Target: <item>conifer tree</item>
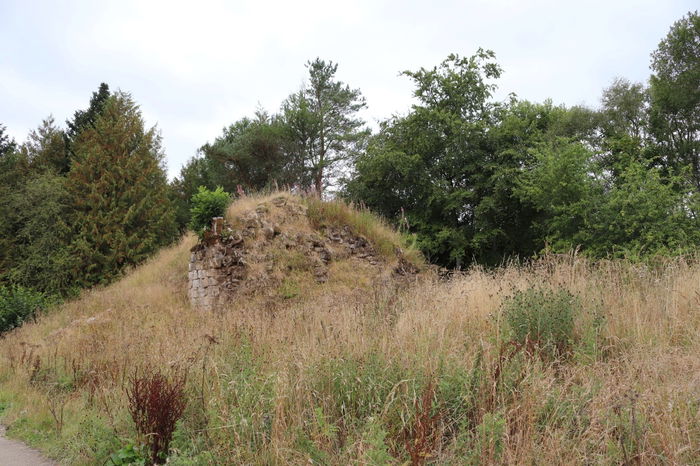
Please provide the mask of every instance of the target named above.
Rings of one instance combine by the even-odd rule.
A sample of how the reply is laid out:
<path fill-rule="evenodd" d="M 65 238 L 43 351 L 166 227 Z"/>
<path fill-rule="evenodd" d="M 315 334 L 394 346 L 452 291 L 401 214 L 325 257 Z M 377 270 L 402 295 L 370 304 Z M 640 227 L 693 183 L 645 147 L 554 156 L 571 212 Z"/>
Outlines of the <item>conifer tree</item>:
<path fill-rule="evenodd" d="M 128 93 L 117 92 L 108 99 L 94 124 L 86 127 L 78 134 L 73 147 L 75 156 L 68 175 L 67 188 L 75 211 L 73 240 L 71 250 L 78 265 L 74 271 L 77 282 L 84 285 L 108 282 L 127 266 L 139 263 L 162 246 L 170 242 L 176 234 L 173 211 L 167 196 L 167 183 L 159 135 L 154 128 L 146 129 L 139 108 Z"/>
<path fill-rule="evenodd" d="M 16 144 L 12 138 L 6 133 L 6 129 L 4 125 L 0 124 L 0 157 L 6 154 L 8 154 L 14 151 L 16 147 Z"/>
<path fill-rule="evenodd" d="M 106 83 L 101 83 L 97 91 L 93 92 L 88 109 L 84 110 L 78 110 L 74 113 L 73 120 L 66 120 L 67 129 L 64 135 L 64 141 L 67 154 L 64 165 L 61 168 L 60 173 L 66 173 L 70 168 L 70 160 L 75 154 L 74 145 L 79 135 L 84 129 L 94 127 L 96 120 L 100 115 L 104 108 L 105 104 L 111 95 L 109 87 Z"/>
<path fill-rule="evenodd" d="M 299 92 L 291 95 L 282 105 L 283 118 L 286 124 L 288 136 L 291 140 L 290 163 L 302 165 L 310 177 L 315 190 L 320 196 L 328 185 L 350 166 L 365 145 L 369 134 L 364 121 L 356 114 L 366 107 L 366 102 L 359 89 L 352 89 L 335 77 L 338 65 L 331 61 L 327 62 L 318 58 L 307 63 L 309 74 L 309 83 Z"/>
<path fill-rule="evenodd" d="M 35 130 L 30 131 L 26 142 L 22 145 L 20 150 L 24 153 L 28 162 L 31 166 L 34 173 L 43 172 L 49 170 L 57 174 L 65 174 L 69 166 L 69 156 L 64 143 L 65 133 L 56 124 L 52 115 L 43 120 L 39 127 Z"/>

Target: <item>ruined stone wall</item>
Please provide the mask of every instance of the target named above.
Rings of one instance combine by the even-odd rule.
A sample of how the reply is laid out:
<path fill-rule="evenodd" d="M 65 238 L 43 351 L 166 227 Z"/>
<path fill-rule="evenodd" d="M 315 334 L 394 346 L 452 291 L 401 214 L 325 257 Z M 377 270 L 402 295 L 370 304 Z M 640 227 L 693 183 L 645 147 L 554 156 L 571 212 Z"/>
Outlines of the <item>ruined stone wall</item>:
<path fill-rule="evenodd" d="M 222 236 L 223 220 L 218 218 L 214 220 L 212 229 L 203 240 L 193 248 L 189 266 L 189 283 L 188 296 L 193 307 L 205 310 L 212 310 L 233 295 L 233 291 L 246 276 L 246 265 L 243 257 L 242 238 L 235 236 Z"/>
<path fill-rule="evenodd" d="M 193 248 L 189 266 L 189 284 L 188 293 L 192 307 L 203 310 L 210 310 L 222 308 L 248 296 L 266 296 L 273 300 L 279 297 L 278 288 L 292 275 L 301 273 L 303 279 L 311 279 L 320 285 L 332 279 L 332 263 L 349 261 L 355 267 L 367 274 L 378 276 L 387 268 L 386 260 L 365 237 L 355 232 L 347 225 L 338 225 L 313 227 L 308 220 L 306 207 L 297 201 L 280 196 L 239 214 L 232 224 L 225 224 L 223 218 L 215 218 L 210 229 L 205 232 L 204 238 Z M 403 258 L 401 250 L 396 249 L 396 261 L 392 267 L 395 275 L 411 275 L 417 273 L 417 269 Z"/>

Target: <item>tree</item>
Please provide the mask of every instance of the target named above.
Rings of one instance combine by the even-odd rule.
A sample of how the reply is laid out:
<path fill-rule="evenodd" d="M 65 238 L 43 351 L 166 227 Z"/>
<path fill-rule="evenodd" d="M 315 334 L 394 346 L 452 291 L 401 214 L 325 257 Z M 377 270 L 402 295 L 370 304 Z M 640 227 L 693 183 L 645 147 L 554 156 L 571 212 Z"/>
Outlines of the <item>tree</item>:
<path fill-rule="evenodd" d="M 62 131 L 55 126 L 53 118 L 48 116 L 36 130 L 31 131 L 26 142 L 13 153 L 3 158 L 0 179 L 0 215 L 3 219 L 0 231 L 0 279 L 28 287 L 57 294 L 67 291 L 70 286 L 68 245 L 70 230 L 69 225 L 71 212 L 64 186 L 65 177 L 58 175 L 66 154 Z"/>
<path fill-rule="evenodd" d="M 212 176 L 212 161 L 202 156 L 192 158 L 181 168 L 180 175 L 171 182 L 169 192 L 169 197 L 174 208 L 176 225 L 178 229 L 181 233 L 186 231 L 191 217 L 191 198 L 197 192 L 199 187 L 202 186 L 212 189 L 211 187 L 216 185 L 215 179 L 219 177 Z"/>
<path fill-rule="evenodd" d="M 495 62 L 493 52 L 480 50 L 474 56 L 465 58 L 452 54 L 437 67 L 404 73 L 414 81 L 416 88 L 414 95 L 418 101 L 407 116 L 393 118 L 383 123 L 379 134 L 373 138 L 366 153 L 358 159 L 355 175 L 345 188 L 349 197 L 363 202 L 389 219 L 402 219 L 418 237 L 419 245 L 430 259 L 442 265 L 457 266 L 476 260 L 498 261 L 490 255 L 496 236 L 500 237 L 499 227 L 492 228 L 486 219 L 496 208 L 491 186 L 499 185 L 494 179 L 508 180 L 495 170 L 502 162 L 499 157 L 509 158 L 512 154 L 496 151 L 490 133 L 497 119 L 499 105 L 490 100 L 495 86 L 490 80 L 500 77 L 501 70 Z M 496 254 L 502 258 L 503 249 L 496 247 Z"/>
<path fill-rule="evenodd" d="M 290 183 L 294 181 L 290 174 L 292 167 L 285 151 L 285 129 L 279 117 L 269 115 L 260 109 L 253 119 L 244 118 L 225 128 L 222 135 L 216 138 L 213 143 L 202 146 L 200 152 L 210 163 L 210 175 L 214 185 L 221 186 L 229 192 L 234 192 L 238 185 L 248 190 L 260 190 L 275 182 L 281 185 Z"/>
<path fill-rule="evenodd" d="M 56 126 L 54 118 L 50 116 L 43 120 L 41 124 L 36 130 L 32 130 L 29 134 L 26 142 L 21 146 L 21 150 L 25 155 L 29 164 L 32 166 L 32 170 L 36 172 L 42 172 L 48 170 L 58 174 L 63 174 L 67 172 L 69 161 L 68 151 L 66 149 L 64 140 L 65 134 L 61 129 Z"/>
<path fill-rule="evenodd" d="M 337 175 L 353 161 L 363 146 L 369 133 L 363 120 L 355 115 L 367 105 L 359 89 L 352 89 L 347 85 L 334 79 L 338 65 L 318 58 L 307 63 L 309 74 L 309 82 L 302 90 L 290 96 L 283 105 L 282 111 L 290 139 L 293 143 L 292 154 L 310 175 L 315 190 L 319 196 Z"/>
<path fill-rule="evenodd" d="M 14 220 L 14 209 L 11 202 L 11 196 L 22 184 L 29 172 L 29 164 L 25 156 L 18 151 L 15 141 L 5 133 L 5 127 L 0 124 L 0 285 L 9 279 L 8 272 L 15 263 L 13 259 L 17 251 L 14 246 L 15 240 L 14 234 L 16 227 Z"/>
<path fill-rule="evenodd" d="M 71 250 L 77 260 L 75 275 L 80 284 L 89 285 L 108 281 L 126 267 L 139 263 L 162 246 L 171 242 L 176 234 L 172 208 L 167 195 L 167 184 L 159 135 L 154 128 L 146 130 L 138 107 L 128 93 L 117 92 L 108 99 L 93 124 L 82 129 L 74 141 L 73 148 L 75 156 L 68 175 L 67 188 L 75 212 L 74 233 Z"/>
<path fill-rule="evenodd" d="M 604 194 L 599 183 L 590 175 L 596 171 L 592 153 L 583 144 L 559 137 L 553 140 L 543 142 L 530 149 L 533 160 L 529 168 L 518 177 L 515 192 L 522 202 L 531 204 L 539 213 L 537 220 L 531 227 L 540 238 L 539 242 L 543 247 L 547 245 L 556 252 L 567 252 L 581 245 L 586 247 L 591 245 L 590 232 L 586 227 L 591 223 L 592 209 L 603 200 Z"/>
<path fill-rule="evenodd" d="M 96 120 L 102 112 L 105 105 L 111 94 L 109 90 L 109 86 L 105 83 L 101 83 L 97 91 L 93 93 L 87 110 L 77 110 L 74 114 L 73 119 L 65 121 L 68 128 L 64 135 L 64 141 L 68 155 L 59 173 L 67 173 L 70 168 L 70 159 L 75 156 L 75 151 L 73 146 L 80 133 L 85 129 L 94 127 Z"/>
<path fill-rule="evenodd" d="M 659 156 L 670 173 L 679 174 L 684 167 L 689 167 L 692 181 L 696 190 L 700 190 L 700 15 L 696 11 L 677 21 L 652 55 L 652 69 L 654 73 L 650 79 L 651 106 L 650 110 L 651 130 L 658 144 Z"/>
<path fill-rule="evenodd" d="M 72 214 L 65 186 L 65 178 L 51 171 L 47 171 L 33 176 L 12 193 L 8 199 L 11 210 L 12 221 L 15 228 L 12 235 L 14 253 L 11 267 L 7 277 L 11 282 L 30 288 L 52 294 L 67 294 L 72 287 L 72 257 L 68 248 L 71 233 L 70 222 Z"/>
<path fill-rule="evenodd" d="M 243 118 L 225 128 L 222 134 L 215 139 L 213 143 L 207 143 L 200 148 L 197 156 L 188 161 L 171 185 L 171 196 L 176 206 L 178 227 L 182 230 L 186 228 L 190 218 L 191 199 L 201 185 L 213 191 L 219 185 L 228 192 L 237 192 L 239 187 L 247 191 L 258 191 L 276 185 L 281 186 L 298 184 L 302 173 L 301 166 L 292 160 L 287 130 L 281 118 L 276 115 L 270 115 L 259 109 L 253 118 Z"/>
<path fill-rule="evenodd" d="M 14 140 L 6 132 L 6 127 L 0 123 L 0 158 L 3 156 L 12 152 L 16 149 L 16 144 Z"/>
<path fill-rule="evenodd" d="M 617 78 L 602 94 L 601 124 L 602 138 L 601 150 L 603 154 L 601 161 L 602 167 L 610 171 L 617 177 L 630 162 L 641 162 L 647 158 L 648 124 L 648 112 L 649 96 L 648 89 L 639 83 L 634 83 L 622 78 Z"/>

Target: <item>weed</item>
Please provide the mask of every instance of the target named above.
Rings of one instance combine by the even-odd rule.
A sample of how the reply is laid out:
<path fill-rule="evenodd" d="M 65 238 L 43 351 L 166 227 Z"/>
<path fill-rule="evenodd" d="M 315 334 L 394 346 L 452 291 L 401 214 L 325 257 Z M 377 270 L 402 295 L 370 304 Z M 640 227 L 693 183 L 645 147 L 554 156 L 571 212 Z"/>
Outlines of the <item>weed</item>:
<path fill-rule="evenodd" d="M 386 441 L 387 433 L 375 418 L 370 417 L 363 433 L 362 440 L 367 446 L 363 454 L 365 463 L 371 466 L 383 466 L 397 462 L 390 454 Z"/>
<path fill-rule="evenodd" d="M 440 411 L 436 411 L 434 403 L 436 396 L 436 386 L 435 382 L 431 380 L 424 388 L 420 398 L 416 400 L 414 404 L 415 410 L 414 419 L 406 428 L 403 433 L 404 441 L 404 445 L 410 457 L 411 465 L 416 466 L 422 465 L 431 458 L 440 440 L 440 425 L 442 414 Z"/>
<path fill-rule="evenodd" d="M 150 453 L 150 459 L 155 464 L 164 464 L 167 456 L 170 442 L 178 420 L 182 415 L 186 406 L 185 389 L 186 376 L 182 374 L 176 374 L 170 379 L 158 371 L 147 369 L 141 374 L 136 373 L 130 378 L 127 393 L 129 405 L 129 411 L 138 433 L 145 437 Z"/>
<path fill-rule="evenodd" d="M 547 360 L 554 360 L 568 357 L 571 353 L 575 338 L 574 331 L 574 320 L 581 308 L 580 301 L 566 290 L 557 290 L 545 288 L 530 288 L 524 291 L 519 291 L 512 297 L 504 302 L 502 309 L 513 342 L 524 347 L 530 355 L 538 355 Z"/>
<path fill-rule="evenodd" d="M 348 204 L 341 200 L 323 201 L 315 197 L 310 197 L 305 199 L 308 208 L 307 213 L 310 222 L 313 228 L 320 229 L 332 226 L 349 226 L 354 232 L 367 238 L 384 257 L 391 258 L 396 256 L 397 248 L 401 248 L 404 256 L 413 266 L 422 266 L 424 261 L 420 252 L 415 246 L 415 239 L 401 234 L 394 230 L 383 220 L 367 209 Z"/>
<path fill-rule="evenodd" d="M 128 444 L 109 456 L 110 465 L 116 466 L 137 465 L 142 465 L 147 463 L 147 454 L 140 445 Z"/>

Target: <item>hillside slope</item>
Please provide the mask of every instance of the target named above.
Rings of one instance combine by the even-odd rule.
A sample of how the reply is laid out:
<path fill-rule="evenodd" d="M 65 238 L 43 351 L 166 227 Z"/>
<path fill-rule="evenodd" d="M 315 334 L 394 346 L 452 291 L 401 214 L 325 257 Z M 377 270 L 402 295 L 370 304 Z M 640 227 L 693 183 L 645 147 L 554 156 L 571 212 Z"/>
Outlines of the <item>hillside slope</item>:
<path fill-rule="evenodd" d="M 12 436 L 22 438 L 64 464 L 105 464 L 109 455 L 140 441 L 128 414 L 126 392 L 136 371 L 187 372 L 187 408 L 171 443 L 170 464 L 425 464 L 502 464 L 693 463 L 700 453 L 697 393 L 700 385 L 700 269 L 696 260 L 677 260 L 648 265 L 613 262 L 590 263 L 575 256 L 543 258 L 526 266 L 511 266 L 491 271 L 476 269 L 443 282 L 428 274 L 396 275 L 401 238 L 370 215 L 339 204 L 296 200 L 286 195 L 287 201 L 305 206 L 306 213 L 283 226 L 273 208 L 265 221 L 278 222 L 280 245 L 283 230 L 334 238 L 334 229 L 348 225 L 354 237 L 364 236 L 372 245 L 378 260 L 340 255 L 328 264 L 327 280 L 318 280 L 314 267 L 317 256 L 306 250 L 281 248 L 271 270 L 265 261 L 249 275 L 257 278 L 219 313 L 192 310 L 187 297 L 188 260 L 197 240 L 190 235 L 109 287 L 93 290 L 0 339 L 0 413 Z M 558 357 L 550 358 L 532 337 L 521 341 L 508 322 L 543 309 L 571 312 L 572 321 Z M 226 214 L 235 231 L 245 226 L 246 216 L 276 196 L 239 200 Z M 249 245 L 251 251 L 271 242 L 260 232 Z M 402 257 L 420 262 L 414 251 L 403 247 Z M 541 297 L 558 300 L 555 307 Z"/>

